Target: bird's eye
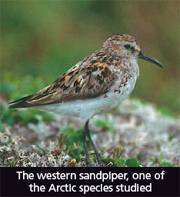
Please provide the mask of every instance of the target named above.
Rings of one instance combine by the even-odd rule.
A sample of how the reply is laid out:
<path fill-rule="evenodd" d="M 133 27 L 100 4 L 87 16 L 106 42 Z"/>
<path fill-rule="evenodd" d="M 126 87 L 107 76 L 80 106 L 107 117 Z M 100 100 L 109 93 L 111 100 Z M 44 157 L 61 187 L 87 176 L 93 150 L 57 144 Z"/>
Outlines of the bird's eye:
<path fill-rule="evenodd" d="M 123 46 L 127 49 L 131 48 L 130 47 L 130 46 L 131 45 L 127 44 Z"/>

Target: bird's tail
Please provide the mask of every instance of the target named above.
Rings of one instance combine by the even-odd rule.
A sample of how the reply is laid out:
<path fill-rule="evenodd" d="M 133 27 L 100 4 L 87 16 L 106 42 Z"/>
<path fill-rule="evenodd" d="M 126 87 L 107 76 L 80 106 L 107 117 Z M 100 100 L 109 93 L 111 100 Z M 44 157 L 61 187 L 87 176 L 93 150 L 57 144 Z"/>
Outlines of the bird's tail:
<path fill-rule="evenodd" d="M 30 104 L 26 102 L 28 101 L 27 100 L 31 98 L 32 96 L 33 95 L 28 95 L 30 96 L 23 97 L 17 100 L 13 101 L 9 103 L 9 108 L 23 108 L 30 107 Z"/>

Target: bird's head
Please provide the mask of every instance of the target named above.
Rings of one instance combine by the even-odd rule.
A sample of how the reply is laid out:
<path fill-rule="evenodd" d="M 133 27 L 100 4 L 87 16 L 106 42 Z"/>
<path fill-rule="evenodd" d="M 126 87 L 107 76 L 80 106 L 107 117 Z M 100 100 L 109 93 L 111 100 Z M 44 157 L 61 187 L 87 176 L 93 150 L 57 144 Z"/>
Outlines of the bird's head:
<path fill-rule="evenodd" d="M 121 58 L 137 58 L 135 59 L 141 58 L 153 63 L 161 67 L 162 67 L 161 63 L 159 62 L 154 58 L 149 56 L 142 52 L 142 51 L 136 39 L 130 35 L 124 34 L 118 34 L 109 38 L 104 42 L 102 50 L 112 55 L 113 56 L 117 56 Z"/>

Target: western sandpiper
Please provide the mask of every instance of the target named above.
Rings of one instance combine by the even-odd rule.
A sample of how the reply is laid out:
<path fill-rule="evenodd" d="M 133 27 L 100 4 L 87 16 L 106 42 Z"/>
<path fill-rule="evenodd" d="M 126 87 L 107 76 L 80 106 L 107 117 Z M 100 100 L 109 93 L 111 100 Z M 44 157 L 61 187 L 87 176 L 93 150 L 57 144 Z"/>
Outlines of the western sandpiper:
<path fill-rule="evenodd" d="M 134 37 L 126 34 L 119 34 L 111 37 L 105 41 L 101 49 L 84 58 L 84 59 L 71 68 L 50 85 L 36 93 L 19 99 L 12 102 L 10 102 L 10 108 L 27 108 L 29 107 L 56 113 L 62 115 L 79 117 L 85 119 L 86 121 L 82 134 L 83 134 L 83 141 L 87 164 L 92 165 L 91 161 L 88 154 L 87 145 L 88 139 L 91 146 L 95 152 L 99 165 L 101 165 L 102 157 L 100 153 L 97 150 L 90 136 L 88 124 L 91 117 L 99 113 L 107 111 L 118 106 L 122 101 L 128 97 L 134 88 L 137 79 L 139 75 L 139 68 L 137 60 L 141 58 L 151 62 L 161 67 L 163 66 L 155 59 L 147 55 L 142 52 L 139 45 Z"/>

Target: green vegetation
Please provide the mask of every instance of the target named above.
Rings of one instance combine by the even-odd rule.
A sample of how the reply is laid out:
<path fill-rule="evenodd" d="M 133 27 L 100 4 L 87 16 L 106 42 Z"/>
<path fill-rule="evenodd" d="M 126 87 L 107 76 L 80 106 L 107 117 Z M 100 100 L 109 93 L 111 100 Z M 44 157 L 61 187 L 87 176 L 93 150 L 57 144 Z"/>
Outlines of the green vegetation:
<path fill-rule="evenodd" d="M 33 79 L 32 77 L 28 76 L 23 78 L 19 81 L 9 73 L 6 72 L 2 77 L 2 85 L 0 90 L 0 94 L 3 99 L 8 100 L 12 99 L 13 100 L 14 100 L 26 95 L 22 95 L 23 90 L 26 90 L 27 94 L 32 94 L 33 91 L 34 93 L 40 89 L 44 86 L 44 84 L 41 79 L 37 78 Z M 15 124 L 16 123 L 26 124 L 31 123 L 38 124 L 40 120 L 41 121 L 49 122 L 53 120 L 53 114 L 48 113 L 34 109 L 22 110 L 12 109 L 8 109 L 6 103 L 1 100 L 0 101 L 0 115 L 1 121 L 0 128 L 5 123 L 11 126 Z"/>
<path fill-rule="evenodd" d="M 68 154 L 72 158 L 67 164 L 67 166 L 71 167 L 72 166 L 76 166 L 76 164 L 83 161 L 85 162 L 84 151 L 82 143 L 82 139 L 81 130 L 75 131 L 75 129 L 71 127 L 66 127 L 68 128 L 64 128 L 60 135 L 61 136 L 57 136 L 58 140 L 58 146 L 59 148 L 52 151 L 51 154 L 53 156 L 54 162 L 62 153 L 64 154 Z M 121 152 L 121 147 L 117 146 L 114 149 L 112 158 L 104 158 L 102 162 L 102 166 L 103 165 L 111 167 L 145 167 L 136 159 L 138 158 L 133 158 L 123 159 L 122 156 L 123 152 Z M 14 153 L 15 157 L 9 157 L 7 160 L 7 165 L 5 166 L 14 167 L 19 166 L 22 161 L 22 159 L 24 155 L 24 153 L 20 153 L 23 151 L 18 152 L 13 148 L 14 144 L 11 140 L 11 143 L 5 143 L 6 148 L 11 146 Z M 171 163 L 163 160 L 163 156 L 161 153 L 158 159 L 153 158 L 149 158 L 148 161 L 148 165 L 150 166 L 155 163 L 157 167 L 171 167 L 174 165 Z M 30 153 L 30 155 L 25 157 L 28 158 L 28 156 L 30 161 L 32 156 L 33 156 L 37 153 L 38 156 L 40 160 L 48 154 L 44 149 L 38 146 L 36 147 L 38 152 L 34 152 Z M 95 164 L 97 162 L 96 157 L 91 151 L 90 156 L 93 160 Z M 27 162 L 28 167 L 33 165 L 33 163 L 31 163 Z M 86 165 L 82 162 L 82 166 Z M 36 162 L 39 163 L 38 159 Z"/>
<path fill-rule="evenodd" d="M 115 123 L 111 121 L 110 122 L 108 118 L 104 119 L 98 119 L 95 121 L 95 125 L 98 127 L 100 127 L 104 130 L 107 130 L 115 128 L 114 127 L 114 125 Z"/>
<path fill-rule="evenodd" d="M 157 166 L 162 167 L 173 167 L 173 164 L 170 162 L 166 162 L 168 161 L 163 160 L 163 154 L 162 153 L 160 154 L 158 159 L 156 159 L 152 157 L 148 159 L 148 163 L 151 165 L 155 163 L 156 163 Z"/>
<path fill-rule="evenodd" d="M 16 124 L 18 123 L 25 124 L 23 125 L 30 123 L 38 124 L 40 120 L 41 121 L 49 122 L 53 120 L 53 115 L 45 112 L 33 109 L 23 110 L 17 111 L 19 110 L 13 109 L 10 110 L 3 110 L 1 115 L 2 117 L 1 119 L 2 123 L 5 123 L 11 126 L 16 123 Z"/>

